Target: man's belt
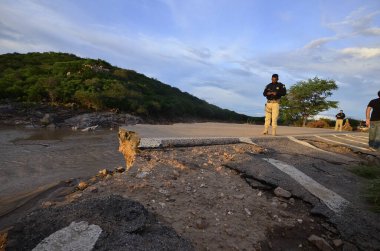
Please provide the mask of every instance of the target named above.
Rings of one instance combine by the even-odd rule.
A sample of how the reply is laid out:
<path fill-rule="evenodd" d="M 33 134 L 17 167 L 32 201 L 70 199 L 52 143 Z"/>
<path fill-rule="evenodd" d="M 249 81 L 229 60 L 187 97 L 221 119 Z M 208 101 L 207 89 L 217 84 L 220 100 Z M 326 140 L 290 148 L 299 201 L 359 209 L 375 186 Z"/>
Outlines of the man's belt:
<path fill-rule="evenodd" d="M 278 100 L 267 100 L 267 103 L 280 103 L 280 99 L 276 99 Z"/>

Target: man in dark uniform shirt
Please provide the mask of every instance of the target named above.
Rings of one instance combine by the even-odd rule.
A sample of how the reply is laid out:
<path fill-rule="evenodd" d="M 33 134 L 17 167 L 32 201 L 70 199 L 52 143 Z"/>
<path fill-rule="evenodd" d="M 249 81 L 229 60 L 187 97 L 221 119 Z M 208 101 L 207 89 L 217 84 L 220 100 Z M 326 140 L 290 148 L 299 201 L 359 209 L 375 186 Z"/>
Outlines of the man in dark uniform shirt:
<path fill-rule="evenodd" d="M 339 131 L 342 131 L 343 123 L 345 117 L 345 113 L 344 115 L 343 110 L 339 110 L 341 111 L 336 115 L 336 119 L 335 130 L 336 132 L 339 128 Z"/>
<path fill-rule="evenodd" d="M 279 114 L 279 107 L 280 99 L 281 97 L 286 95 L 286 90 L 285 85 L 277 81 L 279 80 L 278 74 L 273 74 L 272 77 L 272 83 L 268 84 L 265 88 L 263 94 L 267 99 L 267 101 L 265 107 L 265 126 L 263 134 L 265 135 L 268 134 L 268 130 L 270 126 L 270 125 L 272 121 L 272 135 L 274 136 L 276 135 L 277 121 Z"/>
<path fill-rule="evenodd" d="M 366 111 L 366 124 L 369 128 L 369 146 L 377 150 L 380 150 L 380 92 L 379 90 L 378 95 L 379 98 L 371 100 L 368 105 Z M 372 114 L 371 112 L 372 109 Z"/>

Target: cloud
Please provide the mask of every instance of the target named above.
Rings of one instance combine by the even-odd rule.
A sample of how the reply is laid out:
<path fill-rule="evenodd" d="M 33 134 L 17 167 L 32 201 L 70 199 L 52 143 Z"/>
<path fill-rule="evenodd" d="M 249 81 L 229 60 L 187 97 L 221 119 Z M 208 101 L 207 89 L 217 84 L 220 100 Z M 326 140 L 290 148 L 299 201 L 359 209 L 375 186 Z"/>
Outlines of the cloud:
<path fill-rule="evenodd" d="M 378 27 L 374 27 L 366 29 L 365 29 L 361 32 L 362 34 L 367 35 L 380 36 L 380 28 Z"/>
<path fill-rule="evenodd" d="M 329 42 L 339 39 L 336 37 L 322 37 L 324 38 L 320 38 L 313 40 L 304 46 L 304 49 L 311 49 L 318 48 L 323 45 L 328 43 Z"/>
<path fill-rule="evenodd" d="M 380 56 L 380 48 L 345 48 L 341 50 L 341 54 L 342 53 L 346 55 L 354 56 L 355 57 L 367 59 Z"/>

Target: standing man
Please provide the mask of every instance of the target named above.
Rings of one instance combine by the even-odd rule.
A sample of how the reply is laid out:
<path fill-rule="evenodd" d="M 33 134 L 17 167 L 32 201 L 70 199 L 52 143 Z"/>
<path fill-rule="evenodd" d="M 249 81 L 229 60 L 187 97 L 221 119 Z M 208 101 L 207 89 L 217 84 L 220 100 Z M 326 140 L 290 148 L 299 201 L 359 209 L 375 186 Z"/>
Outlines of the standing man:
<path fill-rule="evenodd" d="M 268 134 L 268 130 L 270 126 L 270 125 L 272 121 L 272 135 L 274 136 L 276 135 L 277 121 L 279 115 L 280 99 L 281 97 L 286 95 L 286 90 L 285 85 L 277 81 L 279 80 L 278 74 L 273 74 L 272 77 L 272 82 L 267 85 L 264 90 L 263 94 L 267 99 L 267 101 L 265 107 L 265 126 L 263 134 L 266 135 Z"/>
<path fill-rule="evenodd" d="M 379 98 L 371 100 L 368 105 L 366 111 L 366 124 L 369 128 L 369 146 L 377 150 L 380 150 L 380 92 L 379 90 L 378 95 Z M 372 109 L 372 114 L 371 112 Z"/>
<path fill-rule="evenodd" d="M 344 115 L 343 110 L 339 110 L 341 111 L 337 114 L 336 115 L 336 119 L 335 130 L 336 132 L 339 128 L 339 131 L 342 131 L 343 123 L 345 117 L 345 113 Z"/>

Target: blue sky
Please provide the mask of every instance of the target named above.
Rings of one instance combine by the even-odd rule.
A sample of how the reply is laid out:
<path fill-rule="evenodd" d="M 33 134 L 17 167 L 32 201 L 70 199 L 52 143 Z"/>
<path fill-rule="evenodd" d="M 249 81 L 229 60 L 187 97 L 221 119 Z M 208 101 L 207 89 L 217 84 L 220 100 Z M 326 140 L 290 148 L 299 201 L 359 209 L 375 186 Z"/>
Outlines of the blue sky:
<path fill-rule="evenodd" d="M 288 87 L 295 83 L 315 76 L 337 80 L 339 87 L 332 99 L 340 101 L 340 107 L 350 116 L 363 119 L 366 106 L 370 99 L 375 98 L 380 86 L 380 1 L 346 0 L 179 0 L 54 0 L 1 0 L 0 5 L 0 53 L 16 52 L 47 51 L 70 52 L 84 57 L 104 59 L 116 66 L 132 69 L 170 84 L 219 106 L 254 116 L 263 116 L 264 98 L 261 91 L 269 81 L 272 73 L 278 73 L 281 81 Z M 336 109 L 324 113 L 330 115 L 336 114 Z"/>

